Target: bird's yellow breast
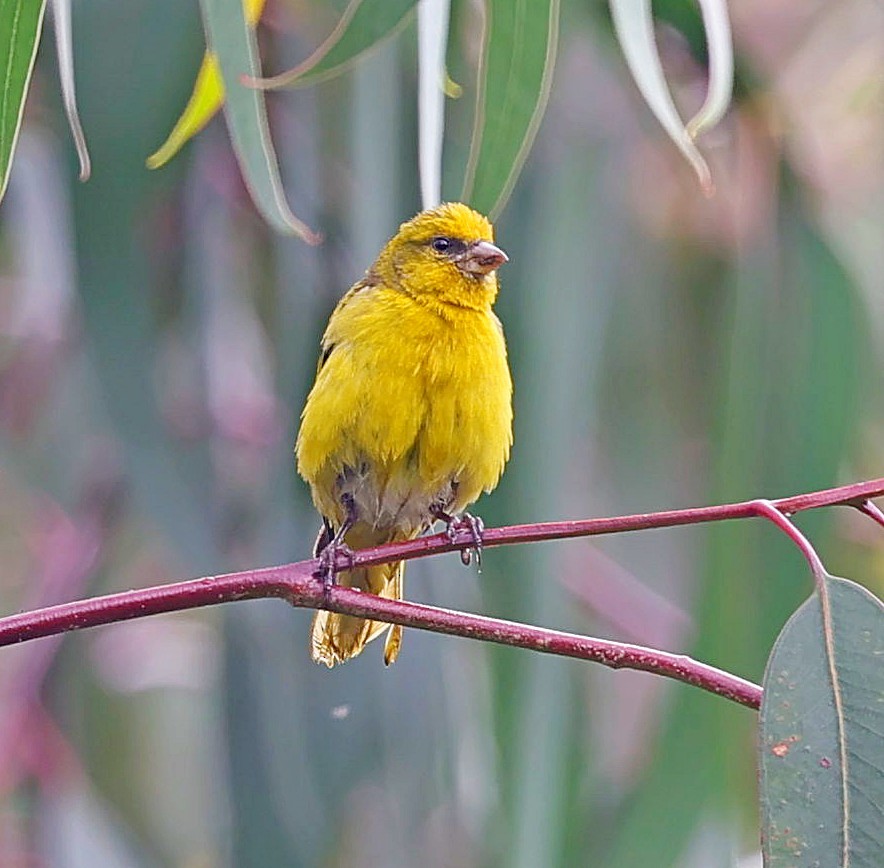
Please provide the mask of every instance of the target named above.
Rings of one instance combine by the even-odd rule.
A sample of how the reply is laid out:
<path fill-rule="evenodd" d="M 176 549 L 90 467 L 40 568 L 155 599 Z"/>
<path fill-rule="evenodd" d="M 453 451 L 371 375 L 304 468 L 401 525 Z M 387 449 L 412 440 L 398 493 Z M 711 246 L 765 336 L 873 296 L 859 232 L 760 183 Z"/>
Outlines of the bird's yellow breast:
<path fill-rule="evenodd" d="M 415 532 L 428 524 L 430 506 L 441 501 L 446 511 L 459 512 L 498 483 L 512 443 L 512 387 L 502 329 L 493 312 L 448 306 L 443 315 L 402 292 L 382 286 L 365 286 L 347 296 L 332 316 L 323 341 L 326 356 L 306 403 L 296 447 L 299 471 L 309 484 L 318 510 L 335 522 L 342 520 L 340 496 L 346 490 L 354 495 L 361 518 L 378 526 L 414 527 Z"/>

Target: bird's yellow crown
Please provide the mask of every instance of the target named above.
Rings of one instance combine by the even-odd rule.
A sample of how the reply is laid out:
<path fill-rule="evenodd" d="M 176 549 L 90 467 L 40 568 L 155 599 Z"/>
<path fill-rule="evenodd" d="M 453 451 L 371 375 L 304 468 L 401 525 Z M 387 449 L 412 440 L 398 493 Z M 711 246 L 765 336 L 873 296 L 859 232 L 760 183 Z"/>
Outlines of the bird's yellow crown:
<path fill-rule="evenodd" d="M 442 203 L 435 208 L 424 211 L 400 225 L 397 239 L 414 242 L 425 242 L 438 235 L 455 237 L 467 241 L 494 241 L 493 227 L 486 217 L 462 203 Z"/>
<path fill-rule="evenodd" d="M 396 286 L 444 315 L 446 306 L 484 310 L 490 309 L 496 297 L 498 289 L 496 270 L 507 259 L 504 253 L 493 245 L 493 228 L 487 218 L 462 203 L 445 203 L 437 207 L 424 211 L 401 225 L 398 232 L 386 245 L 369 273 L 385 285 Z"/>

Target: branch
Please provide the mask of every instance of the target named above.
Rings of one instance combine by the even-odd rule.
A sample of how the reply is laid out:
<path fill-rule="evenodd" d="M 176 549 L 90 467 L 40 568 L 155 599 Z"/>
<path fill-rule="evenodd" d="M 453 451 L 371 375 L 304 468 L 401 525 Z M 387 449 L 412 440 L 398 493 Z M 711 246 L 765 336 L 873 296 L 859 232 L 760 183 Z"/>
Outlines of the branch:
<path fill-rule="evenodd" d="M 755 684 L 684 656 L 633 645 L 598 639 L 403 601 L 389 600 L 336 585 L 325 598 L 322 582 L 313 576 L 319 561 L 309 560 L 282 566 L 241 572 L 136 590 L 45 608 L 0 619 L 0 646 L 70 631 L 150 615 L 248 599 L 278 597 L 299 608 L 319 608 L 412 627 L 597 662 L 613 668 L 629 668 L 652 672 L 694 685 L 753 708 L 760 705 L 761 691 Z"/>
<path fill-rule="evenodd" d="M 613 668 L 629 668 L 648 671 L 688 683 L 756 709 L 762 696 L 759 686 L 681 655 L 406 602 L 384 599 L 343 587 L 333 587 L 326 597 L 321 582 L 314 576 L 319 564 L 315 559 L 287 565 L 247 571 L 124 592 L 0 618 L 0 646 L 128 619 L 247 599 L 277 597 L 299 607 L 329 610 L 423 629 L 599 662 Z M 741 503 L 620 517 L 512 526 L 485 531 L 484 546 L 569 538 L 759 516 L 759 500 Z M 847 505 L 868 511 L 869 499 L 884 495 L 884 478 L 768 502 L 771 508 L 784 515 L 826 506 Z M 469 530 L 458 531 L 453 542 L 445 533 L 355 552 L 354 565 L 361 566 L 414 558 L 469 548 L 474 544 Z M 344 570 L 350 565 L 343 561 L 337 567 Z"/>
<path fill-rule="evenodd" d="M 605 518 L 517 525 L 484 530 L 482 541 L 485 548 L 511 544 L 585 537 L 633 531 L 707 523 L 725 520 L 765 517 L 759 509 L 759 503 L 764 502 L 787 517 L 802 511 L 833 506 L 853 506 L 873 518 L 874 505 L 869 499 L 884 496 L 884 477 L 872 480 L 769 501 L 756 499 L 737 503 Z M 468 528 L 458 528 L 453 541 L 444 533 L 357 551 L 354 562 L 355 566 L 369 566 L 396 560 L 404 560 L 469 548 L 473 545 L 472 535 Z M 341 569 L 349 565 L 341 563 Z"/>
<path fill-rule="evenodd" d="M 884 527 L 884 512 L 869 499 L 865 499 L 854 504 L 853 505 L 863 513 L 869 517 L 874 521 Z"/>

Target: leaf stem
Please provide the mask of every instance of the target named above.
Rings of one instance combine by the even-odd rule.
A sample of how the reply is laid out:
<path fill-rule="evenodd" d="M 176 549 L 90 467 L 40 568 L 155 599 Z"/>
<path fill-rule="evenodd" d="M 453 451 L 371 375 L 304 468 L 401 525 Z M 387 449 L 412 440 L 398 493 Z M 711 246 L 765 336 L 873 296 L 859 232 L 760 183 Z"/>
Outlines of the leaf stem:
<path fill-rule="evenodd" d="M 766 518 L 786 534 L 797 546 L 807 561 L 818 587 L 826 573 L 823 563 L 813 546 L 804 534 L 770 501 L 762 500 L 754 501 L 758 516 Z"/>
<path fill-rule="evenodd" d="M 865 499 L 856 504 L 856 508 L 883 527 L 884 527 L 884 513 L 878 506 L 868 499 Z"/>

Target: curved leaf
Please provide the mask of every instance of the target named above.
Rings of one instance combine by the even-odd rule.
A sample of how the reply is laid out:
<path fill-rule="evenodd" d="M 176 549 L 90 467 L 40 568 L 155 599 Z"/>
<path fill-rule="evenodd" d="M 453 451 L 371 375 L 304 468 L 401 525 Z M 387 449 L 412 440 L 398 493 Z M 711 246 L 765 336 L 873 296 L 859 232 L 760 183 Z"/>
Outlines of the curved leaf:
<path fill-rule="evenodd" d="M 0 0 L 0 201 L 5 191 L 21 123 L 25 99 L 36 54 L 45 8 L 45 0 Z"/>
<path fill-rule="evenodd" d="M 305 61 L 292 69 L 272 77 L 252 80 L 250 85 L 264 89 L 272 89 L 287 86 L 303 86 L 324 81 L 348 69 L 360 56 L 383 40 L 395 35 L 406 23 L 408 14 L 415 5 L 416 0 L 351 0 L 335 29 L 316 51 Z"/>
<path fill-rule="evenodd" d="M 763 852 L 767 868 L 798 868 L 802 866 L 878 868 L 884 857 L 884 624 L 884 605 L 865 589 L 847 580 L 826 576 L 823 580 L 823 595 L 815 594 L 789 620 L 776 642 L 765 674 L 759 738 Z"/>
<path fill-rule="evenodd" d="M 65 111 L 80 164 L 80 181 L 87 181 L 91 174 L 91 163 L 87 145 L 80 120 L 77 106 L 73 57 L 73 44 L 71 18 L 71 0 L 52 0 L 53 8 L 53 20 L 61 86 Z"/>
<path fill-rule="evenodd" d="M 610 0 L 613 23 L 625 59 L 639 90 L 659 122 L 694 170 L 705 193 L 711 194 L 714 190 L 710 172 L 705 160 L 696 147 L 673 102 L 663 71 L 655 39 L 652 13 L 650 0 Z M 703 116 L 694 120 L 697 125 L 704 124 L 711 111 L 704 106 Z"/>
<path fill-rule="evenodd" d="M 199 70 L 192 94 L 185 109 L 164 143 L 145 162 L 149 169 L 159 169 L 175 156 L 184 144 L 204 128 L 222 106 L 224 101 L 224 87 L 216 55 L 210 52 L 206 52 Z"/>
<path fill-rule="evenodd" d="M 271 226 L 283 233 L 295 234 L 312 245 L 320 242 L 320 237 L 292 214 L 286 202 L 275 154 L 268 130 L 263 93 L 242 84 L 243 75 L 257 75 L 257 55 L 253 29 L 246 24 L 240 0 L 200 0 L 209 47 L 217 56 L 226 91 L 225 115 L 230 136 L 244 179 L 256 206 Z"/>
<path fill-rule="evenodd" d="M 557 47 L 560 0 L 487 0 L 486 15 L 474 129 L 462 198 L 493 219 L 499 214 L 510 194 L 536 134 L 549 94 Z"/>
<path fill-rule="evenodd" d="M 688 135 L 694 138 L 704 131 L 714 126 L 722 119 L 730 103 L 734 73 L 733 46 L 726 0 L 699 0 L 702 13 L 708 49 L 709 65 L 709 80 L 707 94 L 702 106 L 685 127 Z"/>
<path fill-rule="evenodd" d="M 204 128 L 222 106 L 224 99 L 224 85 L 216 56 L 212 52 L 207 51 L 200 66 L 191 96 L 182 114 L 165 141 L 145 162 L 149 169 L 159 169 L 175 156 L 184 144 Z M 255 27 L 260 19 L 266 0 L 242 0 L 246 22 L 251 28 Z"/>

